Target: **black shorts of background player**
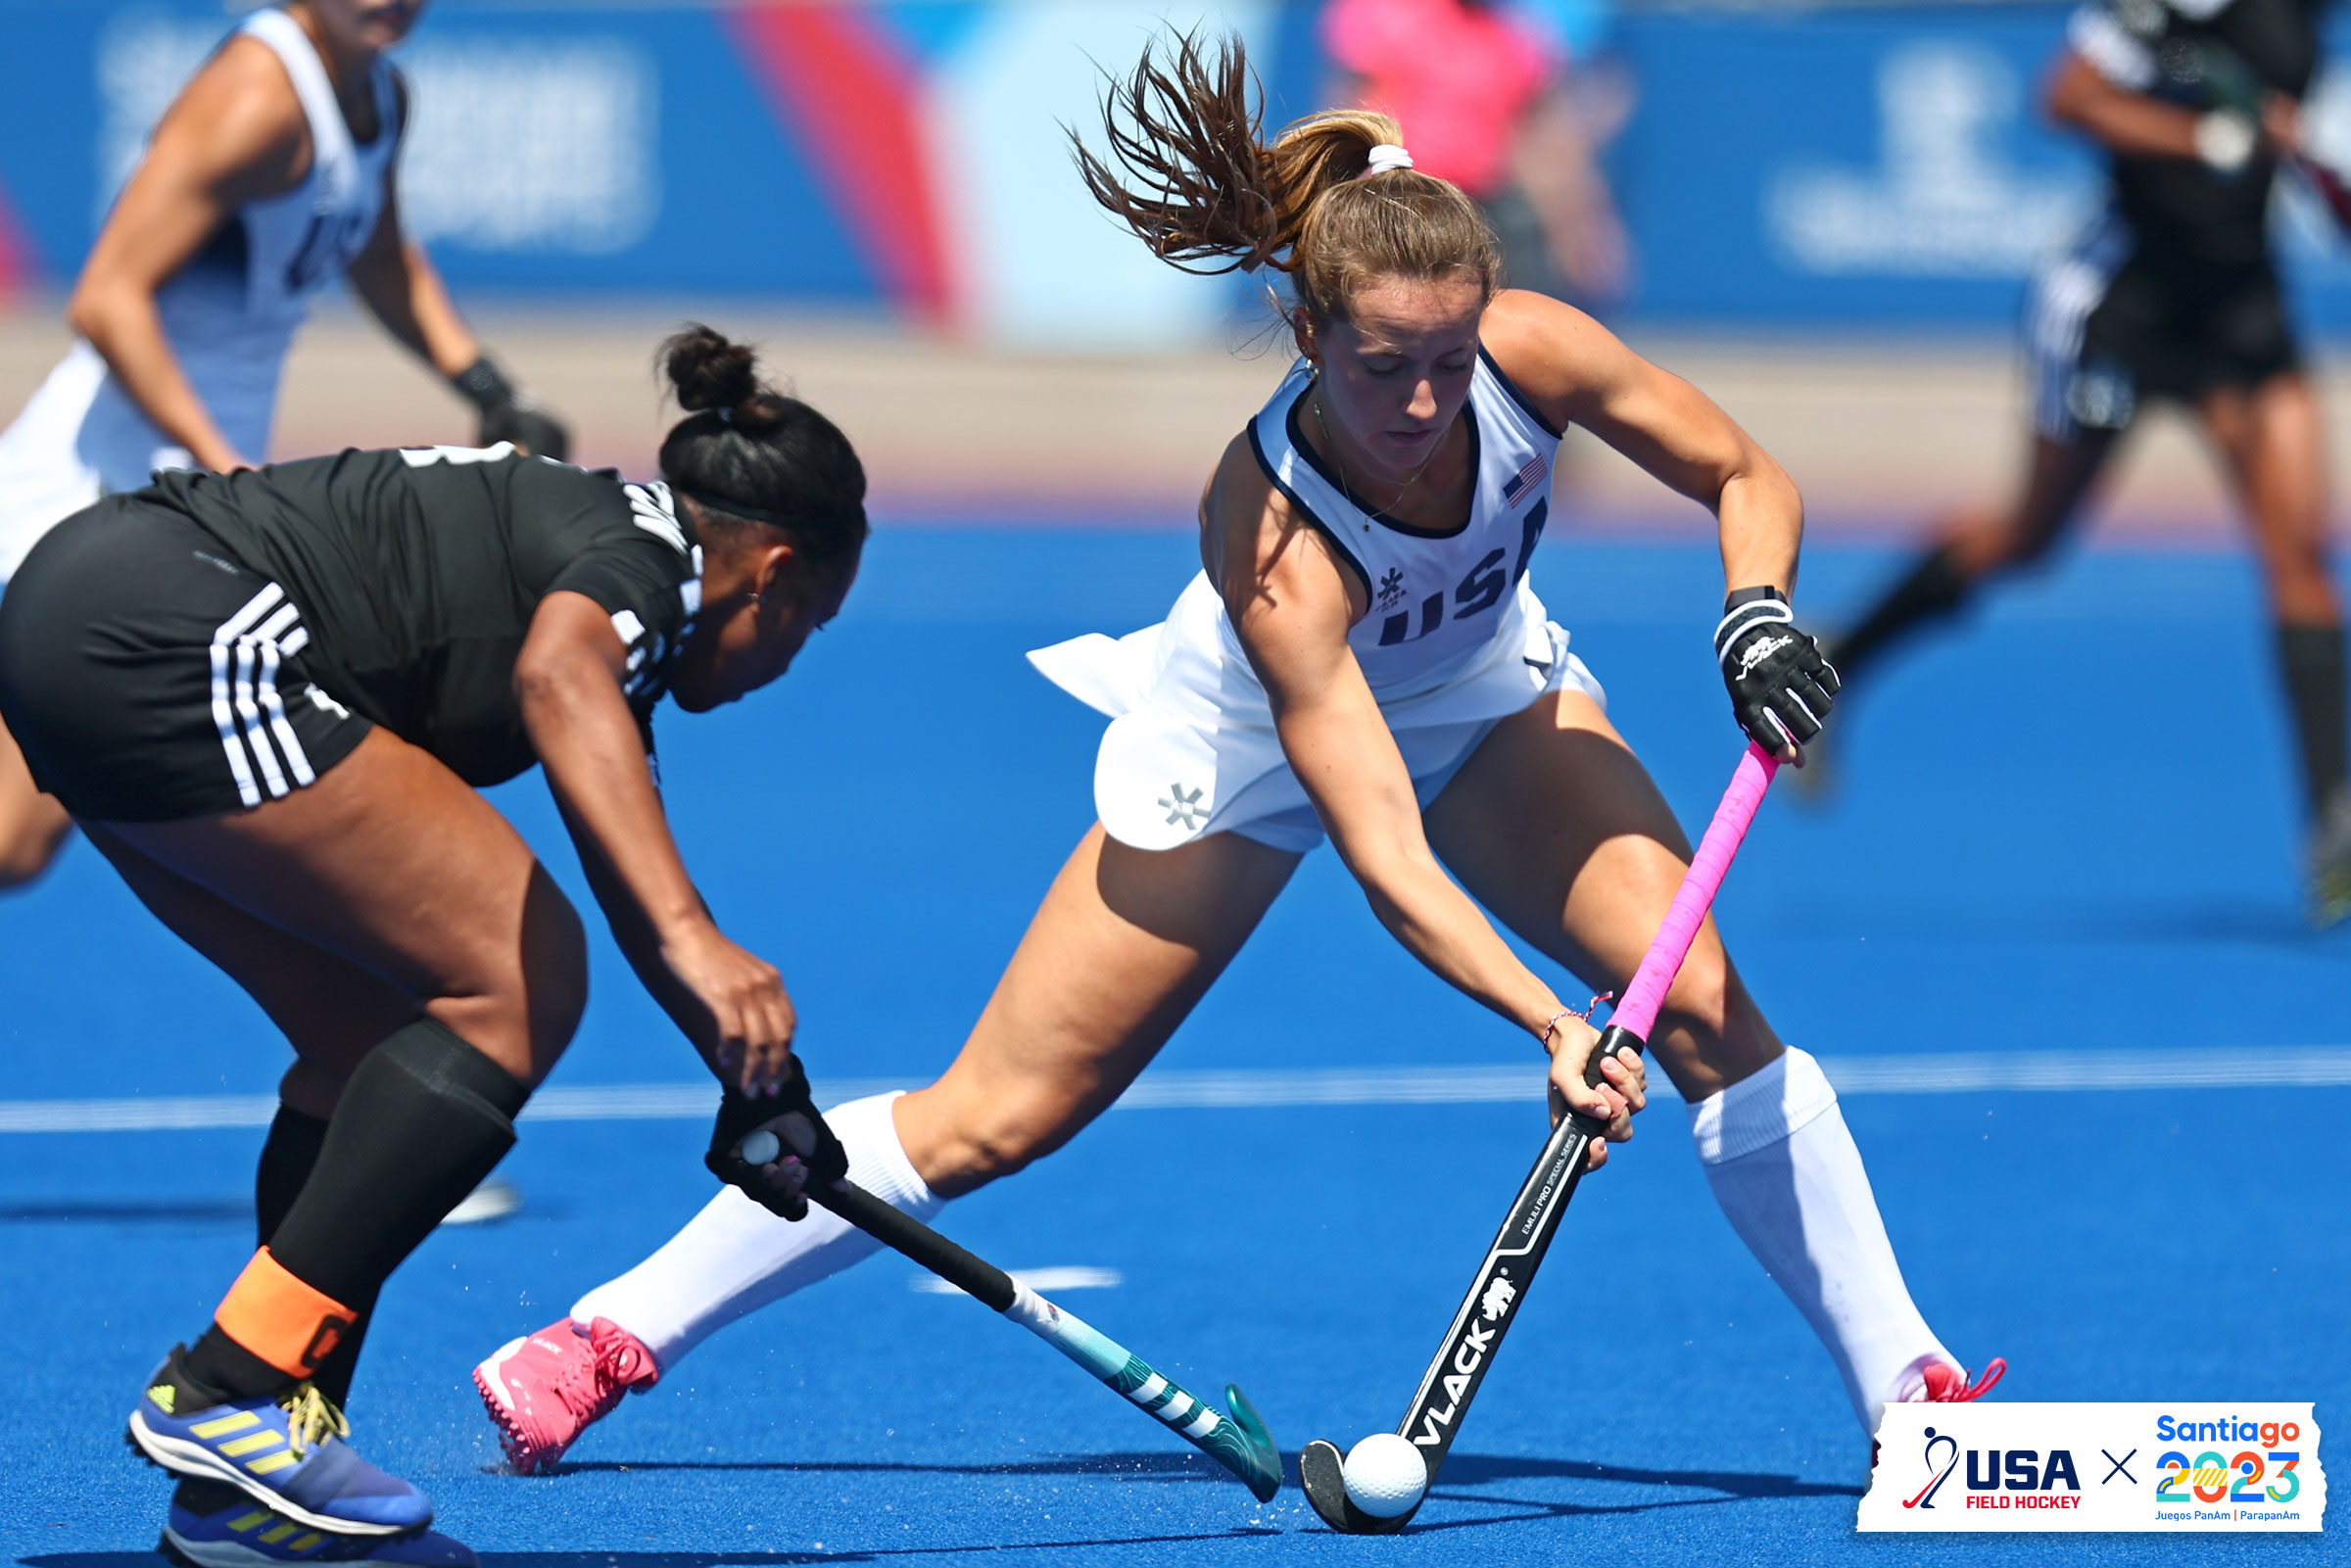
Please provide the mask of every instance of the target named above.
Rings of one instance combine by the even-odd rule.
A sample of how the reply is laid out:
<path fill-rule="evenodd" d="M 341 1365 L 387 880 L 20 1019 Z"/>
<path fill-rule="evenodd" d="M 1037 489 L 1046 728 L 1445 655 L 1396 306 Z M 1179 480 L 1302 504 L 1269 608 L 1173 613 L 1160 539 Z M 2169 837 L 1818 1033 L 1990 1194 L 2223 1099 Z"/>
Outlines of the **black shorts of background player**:
<path fill-rule="evenodd" d="M 2344 639 L 2340 607 L 2327 566 L 2324 435 L 2314 389 L 2302 366 L 2271 251 L 2267 209 L 2280 155 L 2300 147 L 2299 105 L 2318 59 L 2317 6 L 2305 0 L 2231 0 L 2217 9 L 2181 0 L 2091 0 L 2076 14 L 2044 93 L 2047 114 L 2103 147 L 2111 169 L 2111 203 L 2082 240 L 2037 278 L 2024 320 L 2035 401 L 2032 457 L 2021 491 L 2007 501 L 1946 518 L 1932 548 L 1828 650 L 1847 684 L 1900 639 L 1959 608 L 1988 577 L 2039 560 L 2073 523 L 2123 433 L 2151 399 L 2186 404 L 2210 434 L 2248 517 L 2264 569 L 2310 812 L 2311 915 L 2325 926 L 2351 914 L 2351 789 L 2346 788 Z"/>
<path fill-rule="evenodd" d="M 567 1045 L 586 1000 L 585 938 L 578 918 L 523 840 L 477 790 L 541 764 L 618 943 L 648 989 L 732 1090 L 756 1096 L 805 1084 L 792 1056 L 794 1011 L 776 969 L 721 934 L 679 858 L 649 763 L 652 709 L 664 693 L 701 713 L 775 681 L 849 592 L 866 533 L 864 473 L 845 437 L 817 411 L 759 383 L 749 351 L 697 327 L 664 346 L 685 417 L 662 444 L 662 482 L 633 484 L 499 447 L 365 451 L 229 474 L 179 472 L 69 518 L 33 546 L 0 605 L 0 707 L 39 786 L 59 798 L 153 914 L 248 990 L 296 1050 L 257 1178 L 263 1244 L 193 1347 L 172 1350 L 133 1410 L 132 1439 L 165 1469 L 357 1542 L 328 1555 L 366 1556 L 370 1531 L 421 1528 L 423 1496 L 343 1451 L 339 1405 L 370 1309 L 390 1273 L 509 1148 L 513 1117 Z"/>

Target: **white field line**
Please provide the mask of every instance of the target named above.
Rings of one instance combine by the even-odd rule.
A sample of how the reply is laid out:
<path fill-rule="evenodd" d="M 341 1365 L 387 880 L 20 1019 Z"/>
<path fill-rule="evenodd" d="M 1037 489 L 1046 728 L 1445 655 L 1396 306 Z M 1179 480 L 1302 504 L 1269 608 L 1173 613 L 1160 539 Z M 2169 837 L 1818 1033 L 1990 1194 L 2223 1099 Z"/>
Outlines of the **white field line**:
<path fill-rule="evenodd" d="M 1066 1265 L 1007 1271 L 1013 1280 L 1042 1294 L 1050 1295 L 1084 1289 L 1113 1289 L 1124 1285 L 1124 1273 L 1118 1269 L 1083 1265 Z M 921 1272 L 909 1278 L 909 1288 L 916 1293 L 958 1296 L 966 1294 L 961 1288 L 938 1276 Z"/>
<path fill-rule="evenodd" d="M 2180 1050 L 2061 1054 L 1967 1053 L 1821 1058 L 1822 1066 L 1841 1095 L 2351 1086 L 2351 1046 L 2231 1051 Z M 1113 1110 L 1247 1109 L 1316 1106 L 1504 1103 L 1541 1100 L 1545 1081 L 1538 1063 L 1323 1069 L 1159 1070 L 1144 1073 Z M 0 1101 L 0 1133 L 149 1131 L 267 1126 L 276 1109 L 273 1095 Z M 712 1083 L 547 1087 L 522 1114 L 526 1121 L 700 1120 L 716 1109 Z M 911 1084 L 901 1079 L 818 1081 L 817 1100 L 827 1106 Z M 1652 1082 L 1669 1098 L 1661 1072 Z"/>

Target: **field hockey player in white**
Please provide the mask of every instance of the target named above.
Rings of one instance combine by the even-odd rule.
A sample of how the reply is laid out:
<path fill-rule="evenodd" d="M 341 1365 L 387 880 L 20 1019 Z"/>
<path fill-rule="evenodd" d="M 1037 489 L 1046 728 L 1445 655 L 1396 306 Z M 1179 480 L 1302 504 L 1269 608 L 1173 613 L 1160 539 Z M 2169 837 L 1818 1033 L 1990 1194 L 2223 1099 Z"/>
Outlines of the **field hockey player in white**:
<path fill-rule="evenodd" d="M 1326 832 L 1382 922 L 1413 956 L 1552 1054 L 1555 1095 L 1625 1136 L 1646 1096 L 1641 1063 L 1611 1059 L 1597 1089 L 1582 1078 L 1597 1034 L 1503 941 L 1471 897 L 1597 990 L 1625 984 L 1683 879 L 1690 847 L 1657 790 L 1606 716 L 1604 694 L 1527 581 L 1561 432 L 1577 422 L 1718 515 L 1729 600 L 1714 642 L 1740 724 L 1783 757 L 1817 734 L 1837 679 L 1789 615 L 1802 515 L 1793 483 L 1716 405 L 1566 305 L 1500 288 L 1494 239 L 1459 189 L 1414 170 L 1398 125 L 1375 114 L 1319 114 L 1260 145 L 1248 70 L 1236 43 L 1210 54 L 1184 39 L 1165 65 L 1150 51 L 1105 109 L 1117 164 L 1080 154 L 1092 194 L 1166 261 L 1198 271 L 1272 266 L 1288 274 L 1299 361 L 1219 464 L 1201 502 L 1201 572 L 1163 624 L 1118 639 L 1089 636 L 1031 655 L 1047 678 L 1111 716 L 1094 778 L 1098 815 L 1045 899 L 958 1060 L 927 1090 L 858 1101 L 830 1114 L 858 1182 L 921 1215 L 1056 1150 L 1108 1107 L 1151 1061 Z M 1912 1306 L 1836 1096 L 1811 1056 L 1781 1044 L 1707 924 L 1680 972 L 1650 1044 L 1689 1103 L 1697 1151 L 1728 1219 L 1823 1338 L 1866 1433 L 1887 1401 L 1973 1399 L 2000 1370 L 1972 1381 Z M 716 1328 L 871 1254 L 876 1245 L 824 1212 L 789 1225 L 730 1189 L 647 1261 L 482 1364 L 476 1378 L 518 1467 L 546 1464 L 632 1387 L 647 1387 Z"/>
<path fill-rule="evenodd" d="M 384 53 L 409 31 L 424 0 L 293 0 L 250 15 L 174 100 L 107 219 L 78 280 L 67 314 L 78 340 L 0 439 L 0 586 L 49 529 L 109 494 L 142 489 L 156 470 L 203 468 L 225 472 L 264 460 L 283 360 L 315 296 L 343 276 L 392 334 L 477 405 L 483 445 L 505 439 L 541 455 L 565 456 L 566 431 L 505 379 L 456 313 L 430 261 L 401 234 L 394 173 L 408 107 L 404 84 Z M 71 826 L 63 806 L 34 788 L 15 742 L 0 729 L 0 889 L 33 879 L 47 867 Z"/>

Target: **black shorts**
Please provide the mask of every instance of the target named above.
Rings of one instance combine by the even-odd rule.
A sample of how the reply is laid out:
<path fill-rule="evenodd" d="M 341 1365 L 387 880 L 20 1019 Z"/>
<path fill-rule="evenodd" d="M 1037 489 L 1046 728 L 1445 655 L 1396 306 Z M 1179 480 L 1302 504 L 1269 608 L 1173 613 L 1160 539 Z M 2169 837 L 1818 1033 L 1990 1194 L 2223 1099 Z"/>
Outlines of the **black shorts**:
<path fill-rule="evenodd" d="M 2144 403 L 2158 397 L 2192 403 L 2218 388 L 2249 388 L 2300 367 L 2301 359 L 2279 277 L 2269 261 L 2220 265 L 2143 240 L 2122 218 L 2110 214 L 2036 279 L 2027 308 L 2026 339 L 2034 385 L 2036 431 L 2052 440 L 2069 441 L 2085 430 L 2120 431 Z"/>
<path fill-rule="evenodd" d="M 178 820 L 250 808 L 309 784 L 350 754 L 372 727 L 311 684 L 302 657 L 311 641 L 300 610 L 278 586 L 229 558 L 220 545 L 179 512 L 137 494 L 110 497 L 55 528 L 33 547 L 0 598 L 0 716 L 23 750 L 35 782 L 80 819 L 132 822 Z"/>

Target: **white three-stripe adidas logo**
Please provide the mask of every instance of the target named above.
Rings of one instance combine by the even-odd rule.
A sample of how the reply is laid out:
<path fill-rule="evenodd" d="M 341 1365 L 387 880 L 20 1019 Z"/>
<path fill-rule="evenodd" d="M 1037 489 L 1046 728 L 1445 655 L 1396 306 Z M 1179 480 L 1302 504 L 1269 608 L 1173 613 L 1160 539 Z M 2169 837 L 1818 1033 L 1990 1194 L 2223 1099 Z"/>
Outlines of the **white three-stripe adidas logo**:
<path fill-rule="evenodd" d="M 215 633 L 210 648 L 213 715 L 244 806 L 260 805 L 264 784 L 271 797 L 284 797 L 294 787 L 314 784 L 314 774 L 290 724 L 275 682 L 282 661 L 307 647 L 309 633 L 299 625 L 299 611 L 277 584 L 269 583 Z"/>

